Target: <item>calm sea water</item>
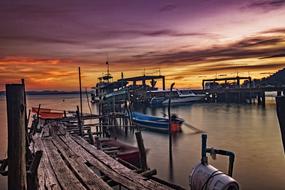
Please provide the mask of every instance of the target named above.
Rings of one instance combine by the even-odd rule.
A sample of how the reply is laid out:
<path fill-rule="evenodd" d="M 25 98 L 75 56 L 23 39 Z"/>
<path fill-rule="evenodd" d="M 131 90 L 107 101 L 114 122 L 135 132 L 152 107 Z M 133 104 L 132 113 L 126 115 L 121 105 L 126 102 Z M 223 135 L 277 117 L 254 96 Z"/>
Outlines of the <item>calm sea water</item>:
<path fill-rule="evenodd" d="M 285 161 L 278 122 L 275 110 L 275 105 L 273 99 L 267 101 L 266 110 L 256 105 L 245 105 L 209 104 L 201 103 L 177 107 L 173 107 L 171 110 L 184 119 L 188 123 L 207 132 L 208 136 L 208 146 L 234 151 L 236 155 L 236 160 L 234 170 L 234 178 L 238 180 L 243 189 L 273 189 L 280 190 L 285 188 Z M 183 134 L 179 135 L 174 139 L 173 146 L 173 168 L 169 168 L 168 149 L 168 136 L 166 135 L 144 131 L 143 136 L 146 148 L 150 149 L 148 156 L 148 163 L 150 168 L 157 168 L 159 177 L 169 180 L 188 188 L 188 177 L 192 169 L 200 160 L 201 139 L 200 134 L 193 134 L 191 130 L 183 125 Z M 79 101 L 77 95 L 54 95 L 52 96 L 28 96 L 28 103 L 29 107 L 36 106 L 40 103 L 44 107 L 59 109 L 74 110 Z M 7 147 L 6 106 L 4 97 L 0 97 L 0 158 L 6 157 Z M 227 172 L 227 159 L 219 155 L 216 160 L 209 159 L 210 163 L 221 170 Z M 140 107 L 139 111 L 155 115 L 161 115 L 162 112 L 167 112 L 166 108 L 144 108 Z M 137 144 L 133 135 L 129 135 L 127 138 L 121 137 L 121 139 L 131 144 Z M 0 177 L 0 189 L 7 189 L 6 182 L 6 178 Z M 89 112 L 86 100 L 83 106 L 84 112 Z M 92 105 L 93 112 L 96 112 L 96 107 Z"/>

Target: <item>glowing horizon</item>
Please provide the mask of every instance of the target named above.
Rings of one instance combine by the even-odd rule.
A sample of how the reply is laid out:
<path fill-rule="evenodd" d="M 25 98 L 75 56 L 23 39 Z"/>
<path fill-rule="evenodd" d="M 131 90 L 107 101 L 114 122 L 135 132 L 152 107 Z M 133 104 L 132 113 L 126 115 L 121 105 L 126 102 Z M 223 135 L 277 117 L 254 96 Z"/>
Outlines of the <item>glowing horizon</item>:
<path fill-rule="evenodd" d="M 258 1 L 242 0 L 178 1 L 174 3 L 170 1 L 146 1 L 142 2 L 126 0 L 122 2 L 112 1 L 105 2 L 99 1 L 86 1 L 82 2 L 72 1 L 66 3 L 54 1 L 42 2 L 26 1 L 0 2 L 0 19 L 1 23 L 0 36 L 0 90 L 4 90 L 4 83 L 19 82 L 20 78 L 25 78 L 28 90 L 78 90 L 78 79 L 77 68 L 81 66 L 83 87 L 90 87 L 95 86 L 98 77 L 107 71 L 105 61 L 109 60 L 111 72 L 115 80 L 120 78 L 122 71 L 125 77 L 130 77 L 144 74 L 158 74 L 158 69 L 166 78 L 166 87 L 174 80 L 177 88 L 201 88 L 202 79 L 224 76 L 251 76 L 255 78 L 262 78 L 285 67 L 285 22 L 285 0 L 266 0 Z"/>

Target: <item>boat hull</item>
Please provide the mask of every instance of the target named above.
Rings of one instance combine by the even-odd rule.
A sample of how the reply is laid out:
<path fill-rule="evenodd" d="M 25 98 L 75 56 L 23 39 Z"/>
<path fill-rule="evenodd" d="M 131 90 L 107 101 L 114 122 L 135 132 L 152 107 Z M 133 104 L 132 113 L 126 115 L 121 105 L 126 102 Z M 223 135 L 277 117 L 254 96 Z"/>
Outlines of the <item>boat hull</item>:
<path fill-rule="evenodd" d="M 169 131 L 169 120 L 165 118 L 150 116 L 135 112 L 133 112 L 132 119 L 133 123 L 140 127 L 141 127 L 148 130 L 164 133 L 168 133 Z M 172 121 L 171 126 L 175 126 L 175 131 L 171 131 L 174 132 L 180 132 L 181 130 L 181 126 L 184 121 L 185 120 L 179 119 L 178 118 L 174 121 Z"/>
<path fill-rule="evenodd" d="M 195 96 L 187 97 L 171 98 L 171 104 L 175 104 L 188 103 L 200 101 L 203 99 L 204 99 L 205 96 L 201 96 L 203 95 L 199 96 Z M 169 101 L 169 99 L 166 100 L 162 102 L 163 105 L 167 105 Z"/>
<path fill-rule="evenodd" d="M 116 157 L 121 159 L 138 167 L 139 165 L 139 149 L 130 145 L 124 143 L 120 141 L 111 139 L 107 139 L 109 140 L 103 140 L 102 139 L 101 144 L 103 148 L 104 151 L 104 148 L 112 147 L 116 147 L 118 148 L 118 152 L 116 153 Z"/>

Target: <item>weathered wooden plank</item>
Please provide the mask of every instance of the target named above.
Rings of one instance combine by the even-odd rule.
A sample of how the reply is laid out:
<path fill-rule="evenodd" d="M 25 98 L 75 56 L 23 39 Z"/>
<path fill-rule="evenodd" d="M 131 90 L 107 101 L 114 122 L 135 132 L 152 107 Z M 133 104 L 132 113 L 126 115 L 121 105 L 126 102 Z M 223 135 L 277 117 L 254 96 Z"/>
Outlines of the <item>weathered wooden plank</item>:
<path fill-rule="evenodd" d="M 61 140 L 57 137 L 54 137 L 52 140 L 54 144 L 58 149 L 64 158 L 69 164 L 73 171 L 80 180 L 82 182 L 86 185 L 83 185 L 89 188 L 87 189 L 102 190 L 109 190 L 113 189 L 109 186 L 98 176 L 85 164 L 86 161 L 80 156 L 76 154 Z"/>
<path fill-rule="evenodd" d="M 148 189 L 139 184 L 134 181 L 127 178 L 121 175 L 114 171 L 112 167 L 106 165 L 95 158 L 94 157 L 93 155 L 86 151 L 83 147 L 78 144 L 72 139 L 70 137 L 66 136 L 65 138 L 63 137 L 60 138 L 68 144 L 68 146 L 72 147 L 75 152 L 81 156 L 86 160 L 92 165 L 103 173 L 111 179 L 119 184 L 120 184 L 126 187 L 131 190 Z"/>
<path fill-rule="evenodd" d="M 40 163 L 38 170 L 38 176 L 37 174 L 38 180 L 38 189 L 41 190 L 45 190 L 45 176 L 43 164 Z"/>
<path fill-rule="evenodd" d="M 96 158 L 100 160 L 110 167 L 111 168 L 117 173 L 121 176 L 123 176 L 134 182 L 138 185 L 140 185 L 144 187 L 144 189 L 155 189 L 159 190 L 166 189 L 172 189 L 156 182 L 150 180 L 146 181 L 147 179 L 131 170 L 127 168 L 103 152 L 99 150 L 98 150 L 93 146 L 91 145 L 81 138 L 77 136 L 72 136 L 73 139 L 86 150 Z M 114 181 L 118 182 L 115 180 L 114 180 Z"/>
<path fill-rule="evenodd" d="M 62 189 L 75 190 L 85 190 L 84 186 L 80 183 L 80 182 L 74 175 L 71 170 L 70 170 L 62 159 L 56 148 L 53 144 L 50 139 L 46 139 L 42 141 L 46 149 L 47 155 L 53 169 Z"/>
<path fill-rule="evenodd" d="M 42 158 L 39 166 L 38 173 L 39 185 L 40 189 L 56 190 L 60 190 L 61 189 L 53 170 L 48 159 L 45 147 L 44 147 L 41 139 L 39 138 L 34 138 L 35 145 L 35 149 L 38 150 L 42 150 L 43 152 Z"/>

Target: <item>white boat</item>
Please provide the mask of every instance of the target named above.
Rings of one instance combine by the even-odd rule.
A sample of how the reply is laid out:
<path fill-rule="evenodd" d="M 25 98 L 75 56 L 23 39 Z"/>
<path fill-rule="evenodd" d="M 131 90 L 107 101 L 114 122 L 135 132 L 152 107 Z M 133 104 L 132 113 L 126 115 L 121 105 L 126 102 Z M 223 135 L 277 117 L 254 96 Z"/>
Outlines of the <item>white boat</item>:
<path fill-rule="evenodd" d="M 186 91 L 185 91 L 176 90 L 172 92 L 177 92 L 177 96 L 173 97 L 171 97 L 171 104 L 178 104 L 194 102 L 203 100 L 205 98 L 205 94 L 197 94 L 190 90 Z M 169 101 L 169 98 L 162 102 L 163 105 L 167 105 Z"/>

